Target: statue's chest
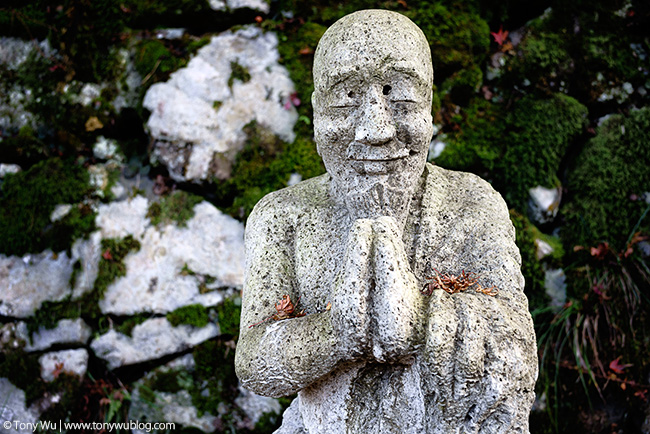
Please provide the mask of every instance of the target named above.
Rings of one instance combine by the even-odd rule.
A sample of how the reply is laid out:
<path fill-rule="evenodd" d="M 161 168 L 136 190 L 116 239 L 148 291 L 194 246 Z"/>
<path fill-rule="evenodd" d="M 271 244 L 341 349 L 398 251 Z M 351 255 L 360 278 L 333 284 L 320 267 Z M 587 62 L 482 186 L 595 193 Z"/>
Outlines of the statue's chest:
<path fill-rule="evenodd" d="M 304 219 L 296 229 L 294 255 L 295 280 L 298 284 L 297 292 L 302 297 L 300 305 L 310 311 L 323 310 L 332 299 L 331 289 L 334 278 L 342 266 L 345 254 L 345 246 L 348 229 L 346 224 L 331 216 L 311 216 Z"/>

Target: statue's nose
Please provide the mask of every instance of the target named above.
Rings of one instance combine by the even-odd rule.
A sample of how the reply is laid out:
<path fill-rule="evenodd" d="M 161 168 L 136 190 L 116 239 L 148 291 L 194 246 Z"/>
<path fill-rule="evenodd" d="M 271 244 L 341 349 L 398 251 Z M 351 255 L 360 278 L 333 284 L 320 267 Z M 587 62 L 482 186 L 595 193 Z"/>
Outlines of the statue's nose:
<path fill-rule="evenodd" d="M 358 118 L 356 124 L 355 137 L 355 141 L 369 145 L 380 146 L 391 141 L 395 136 L 396 130 L 392 114 L 385 96 L 376 90 L 372 88 L 364 99 L 360 109 L 357 113 Z"/>

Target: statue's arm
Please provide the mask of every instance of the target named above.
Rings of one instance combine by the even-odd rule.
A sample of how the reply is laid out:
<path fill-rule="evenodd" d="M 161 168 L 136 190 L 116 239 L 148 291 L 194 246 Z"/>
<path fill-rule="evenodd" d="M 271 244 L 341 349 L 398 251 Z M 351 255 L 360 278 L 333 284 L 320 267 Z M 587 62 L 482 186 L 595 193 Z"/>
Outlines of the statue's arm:
<path fill-rule="evenodd" d="M 432 264 L 443 270 L 463 270 L 476 273 L 482 286 L 496 286 L 500 292 L 494 297 L 470 290 L 455 295 L 436 290 L 429 299 L 426 353 L 430 371 L 435 379 L 434 393 L 440 398 L 439 406 L 453 401 L 454 406 L 448 406 L 444 417 L 453 427 L 457 420 L 463 420 L 468 431 L 479 431 L 498 420 L 527 432 L 528 414 L 534 398 L 534 386 L 537 373 L 537 358 L 535 336 L 526 298 L 523 292 L 524 281 L 520 269 L 520 256 L 515 243 L 515 235 L 504 200 L 490 188 L 475 189 L 471 201 L 462 209 L 466 211 L 450 231 L 456 231 L 452 238 L 457 240 L 457 246 L 448 250 L 441 248 L 447 255 L 440 254 Z"/>
<path fill-rule="evenodd" d="M 245 387 L 259 394 L 276 397 L 292 394 L 306 387 L 334 370 L 341 363 L 362 355 L 360 339 L 365 339 L 365 333 L 361 332 L 363 324 L 354 323 L 360 316 L 342 314 L 353 305 L 366 301 L 365 297 L 356 296 L 344 286 L 361 279 L 348 279 L 343 273 L 334 281 L 332 290 L 334 294 L 347 293 L 346 297 L 333 298 L 332 309 L 324 312 L 308 312 L 307 316 L 277 321 L 271 320 L 250 326 L 276 313 L 275 305 L 286 293 L 295 304 L 298 298 L 292 247 L 294 243 L 292 223 L 284 219 L 281 213 L 265 213 L 263 206 L 249 217 L 246 236 L 246 274 L 243 292 L 240 334 L 235 361 L 237 375 Z M 357 261 L 369 256 L 360 254 L 346 254 L 346 268 L 358 271 L 365 266 Z M 357 250 L 370 249 L 369 239 L 366 245 L 357 246 Z"/>

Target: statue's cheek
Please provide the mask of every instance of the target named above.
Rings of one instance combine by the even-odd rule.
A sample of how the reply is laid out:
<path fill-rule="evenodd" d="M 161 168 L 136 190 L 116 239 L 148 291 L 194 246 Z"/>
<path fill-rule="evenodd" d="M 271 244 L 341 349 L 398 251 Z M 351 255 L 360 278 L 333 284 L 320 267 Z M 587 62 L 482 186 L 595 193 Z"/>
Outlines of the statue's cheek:
<path fill-rule="evenodd" d="M 433 134 L 433 126 L 430 114 L 429 115 L 421 113 L 412 113 L 397 119 L 398 131 L 397 129 L 398 138 L 401 142 L 415 148 L 424 147 L 428 147 Z"/>

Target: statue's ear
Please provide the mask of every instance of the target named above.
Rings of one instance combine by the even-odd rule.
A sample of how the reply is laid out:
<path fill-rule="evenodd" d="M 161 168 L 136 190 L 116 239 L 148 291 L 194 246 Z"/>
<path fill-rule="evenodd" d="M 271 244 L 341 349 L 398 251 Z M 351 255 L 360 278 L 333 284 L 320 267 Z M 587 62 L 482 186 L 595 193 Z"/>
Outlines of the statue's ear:
<path fill-rule="evenodd" d="M 312 107 L 316 107 L 318 102 L 318 97 L 316 91 L 313 91 L 311 95 L 311 99 Z"/>

